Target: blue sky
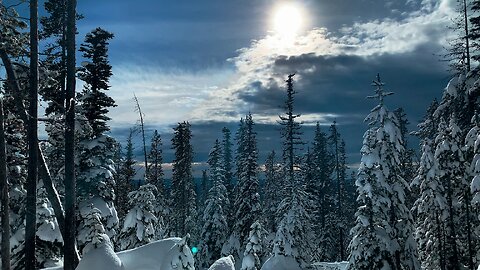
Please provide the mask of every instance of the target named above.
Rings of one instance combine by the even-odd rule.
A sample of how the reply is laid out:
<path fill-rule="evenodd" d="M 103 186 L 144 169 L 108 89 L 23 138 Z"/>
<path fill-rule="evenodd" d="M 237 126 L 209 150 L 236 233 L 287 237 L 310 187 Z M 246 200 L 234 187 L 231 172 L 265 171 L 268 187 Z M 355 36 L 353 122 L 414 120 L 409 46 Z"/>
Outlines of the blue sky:
<path fill-rule="evenodd" d="M 454 12 L 455 0 L 298 0 L 294 1 L 254 0 L 212 0 L 192 1 L 138 0 L 134 1 L 116 0 L 78 0 L 78 12 L 86 17 L 78 23 L 80 41 L 85 33 L 98 26 L 115 33 L 109 51 L 113 72 L 110 95 L 117 101 L 118 107 L 111 111 L 112 135 L 123 141 L 129 129 L 137 120 L 132 99 L 134 93 L 139 97 L 149 131 L 157 129 L 164 134 L 166 161 L 172 161 L 172 152 L 170 148 L 171 127 L 180 121 L 191 121 L 193 128 L 195 161 L 204 162 L 215 139 L 221 136 L 221 127 L 228 126 L 234 130 L 241 116 L 251 111 L 256 121 L 262 161 L 267 151 L 280 148 L 278 127 L 276 123 L 285 95 L 284 80 L 289 73 L 296 73 L 296 110 L 303 115 L 305 140 L 312 138 L 313 124 L 318 121 L 327 128 L 335 118 L 346 141 L 351 163 L 358 163 L 363 132 L 367 129 L 363 119 L 375 103 L 364 98 L 372 92 L 371 81 L 379 71 L 389 90 L 397 93 L 385 102 L 390 109 L 404 107 L 411 123 L 416 124 L 433 98 L 438 98 L 449 79 L 446 64 L 440 60 L 450 34 L 447 30 Z M 301 27 L 287 38 L 275 27 L 274 18 L 280 7 L 286 5 L 296 7 L 291 11 L 300 13 Z"/>

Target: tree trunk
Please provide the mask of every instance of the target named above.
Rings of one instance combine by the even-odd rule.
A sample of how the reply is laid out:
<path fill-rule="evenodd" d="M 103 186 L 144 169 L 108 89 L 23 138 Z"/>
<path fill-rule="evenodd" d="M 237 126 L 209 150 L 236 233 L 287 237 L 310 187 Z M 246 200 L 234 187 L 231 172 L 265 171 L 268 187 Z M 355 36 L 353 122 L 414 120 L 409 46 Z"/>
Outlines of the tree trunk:
<path fill-rule="evenodd" d="M 37 147 L 38 143 L 37 124 L 37 108 L 38 86 L 38 0 L 30 0 L 30 76 L 29 101 L 27 129 L 28 153 L 28 171 L 26 189 L 27 193 L 26 204 L 26 216 L 25 239 L 25 265 L 26 269 L 35 269 L 36 263 L 35 257 L 36 241 L 36 198 L 37 180 L 38 176 L 37 171 Z"/>
<path fill-rule="evenodd" d="M 76 80 L 75 53 L 76 17 L 76 0 L 67 0 L 67 42 L 66 46 L 67 50 L 67 58 L 66 99 L 66 115 L 65 138 L 65 226 L 64 251 L 64 270 L 74 270 L 78 262 L 76 254 L 75 243 L 76 230 L 75 221 L 76 188 L 75 169 L 74 159 L 75 159 L 74 139 L 75 133 L 75 84 Z"/>
<path fill-rule="evenodd" d="M 145 174 L 145 179 L 148 174 L 148 165 L 147 154 L 146 143 L 144 125 L 144 121 L 143 116 L 140 105 L 138 99 L 134 93 L 134 98 L 136 105 L 136 107 L 139 113 L 140 121 L 142 136 L 143 148 L 144 156 Z"/>
<path fill-rule="evenodd" d="M 42 178 L 44 185 L 46 189 L 48 198 L 51 203 L 63 238 L 65 237 L 65 219 L 64 212 L 59 195 L 53 183 L 52 178 L 49 171 L 42 150 L 37 143 L 38 162 L 39 160 L 38 168 L 40 177 Z M 23 103 L 23 98 L 24 98 L 21 94 L 20 85 L 19 87 L 17 77 L 14 71 L 13 66 L 7 54 L 4 50 L 0 49 L 0 57 L 5 67 L 7 75 L 7 82 L 13 91 L 12 92 L 13 98 L 14 96 L 14 101 L 18 109 L 19 117 L 27 124 L 28 119 L 24 104 Z"/>
<path fill-rule="evenodd" d="M 5 138 L 4 121 L 3 102 L 0 98 L 0 175 L 1 209 L 2 217 L 1 215 L 2 239 L 1 248 L 2 270 L 10 270 L 10 236 L 9 213 L 9 202 L 8 185 L 7 172 L 6 151 Z"/>

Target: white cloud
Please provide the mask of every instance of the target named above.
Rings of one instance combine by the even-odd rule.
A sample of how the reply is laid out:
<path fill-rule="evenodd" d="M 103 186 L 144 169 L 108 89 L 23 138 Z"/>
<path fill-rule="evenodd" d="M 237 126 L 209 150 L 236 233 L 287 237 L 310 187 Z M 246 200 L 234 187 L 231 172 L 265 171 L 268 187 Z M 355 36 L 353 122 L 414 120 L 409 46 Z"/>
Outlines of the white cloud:
<path fill-rule="evenodd" d="M 421 9 L 406 16 L 400 20 L 386 19 L 354 24 L 342 29 L 343 36 L 335 37 L 328 33 L 326 29 L 313 29 L 296 38 L 294 43 L 287 45 L 282 44 L 279 38 L 271 35 L 252 42 L 250 46 L 239 50 L 237 57 L 228 60 L 233 64 L 234 69 L 218 69 L 199 72 L 167 71 L 143 67 L 124 65 L 115 68 L 111 94 L 116 100 L 119 107 L 112 110 L 111 115 L 115 124 L 134 124 L 137 118 L 132 100 L 133 92 L 137 94 L 148 123 L 171 124 L 181 121 L 236 121 L 251 110 L 258 122 L 272 123 L 278 119 L 277 111 L 263 112 L 255 111 L 255 106 L 239 98 L 239 94 L 259 91 L 251 87 L 252 83 L 259 83 L 263 86 L 277 86 L 271 88 L 284 89 L 284 81 L 286 74 L 278 74 L 275 68 L 275 60 L 282 56 L 297 56 L 305 54 L 322 55 L 355 55 L 365 57 L 386 54 L 399 54 L 414 51 L 418 46 L 426 44 L 441 47 L 446 41 L 446 26 L 451 23 L 451 18 L 454 14 L 454 0 L 423 0 Z M 302 116 L 305 122 L 327 121 L 338 116 L 326 112 Z M 305 74 L 315 72 L 316 66 L 308 66 L 299 72 Z M 295 78 L 301 83 L 301 74 Z"/>

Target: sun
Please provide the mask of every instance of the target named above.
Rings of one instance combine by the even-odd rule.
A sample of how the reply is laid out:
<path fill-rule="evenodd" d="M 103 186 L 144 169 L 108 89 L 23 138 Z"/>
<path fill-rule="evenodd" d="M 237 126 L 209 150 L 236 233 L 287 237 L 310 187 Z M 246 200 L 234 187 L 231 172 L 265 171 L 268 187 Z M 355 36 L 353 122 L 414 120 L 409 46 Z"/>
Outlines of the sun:
<path fill-rule="evenodd" d="M 304 23 L 304 13 L 301 7 L 296 4 L 291 2 L 287 2 L 278 5 L 274 10 L 272 20 L 272 26 L 274 34 L 286 42 L 291 41 L 298 35 L 302 28 Z"/>

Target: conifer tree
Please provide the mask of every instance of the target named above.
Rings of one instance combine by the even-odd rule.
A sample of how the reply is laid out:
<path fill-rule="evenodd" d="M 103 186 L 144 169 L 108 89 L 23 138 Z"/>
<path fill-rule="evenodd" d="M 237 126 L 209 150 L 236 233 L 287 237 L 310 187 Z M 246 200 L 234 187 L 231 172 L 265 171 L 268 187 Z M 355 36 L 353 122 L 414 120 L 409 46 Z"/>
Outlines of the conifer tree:
<path fill-rule="evenodd" d="M 404 150 L 398 120 L 392 112 L 388 111 L 384 104 L 384 97 L 394 93 L 383 91 L 383 85 L 378 74 L 377 79 L 373 81 L 376 94 L 370 97 L 379 99 L 379 103 L 364 120 L 370 125 L 364 136 L 363 146 L 361 150 L 362 158 L 358 174 L 357 185 L 359 207 L 356 214 L 357 221 L 355 226 L 352 230 L 353 238 L 349 247 L 351 251 L 348 269 L 420 269 L 416 257 L 416 247 L 413 237 L 412 217 L 405 204 L 405 193 L 408 189 L 408 185 L 399 174 L 399 156 Z"/>
<path fill-rule="evenodd" d="M 155 215 L 155 210 L 154 206 L 155 200 L 155 193 L 157 193 L 156 187 L 151 184 L 141 185 L 138 190 L 130 192 L 128 195 L 129 203 L 132 207 L 128 213 L 124 220 L 123 227 L 119 236 L 119 245 L 121 250 L 131 249 L 137 247 L 147 244 L 155 240 L 156 230 L 162 230 L 161 226 L 159 226 L 157 217 Z"/>
<path fill-rule="evenodd" d="M 85 82 L 84 88 L 80 98 L 82 105 L 82 112 L 86 117 L 90 124 L 93 130 L 93 136 L 97 137 L 110 129 L 106 123 L 110 118 L 106 115 L 108 112 L 108 108 L 116 106 L 114 100 L 104 92 L 110 89 L 109 79 L 112 74 L 111 69 L 108 59 L 108 50 L 109 40 L 113 38 L 113 34 L 100 28 L 96 28 L 85 36 L 85 41 L 80 47 L 79 51 L 82 52 L 85 59 L 79 71 L 79 78 Z"/>
<path fill-rule="evenodd" d="M 265 182 L 263 190 L 262 214 L 263 218 L 262 223 L 266 225 L 264 227 L 270 235 L 275 233 L 276 229 L 275 215 L 280 199 L 277 194 L 279 193 L 278 186 L 280 168 L 276 160 L 275 152 L 273 149 L 268 155 L 265 162 Z"/>
<path fill-rule="evenodd" d="M 192 168 L 193 150 L 190 142 L 192 135 L 191 136 L 190 124 L 187 122 L 181 122 L 174 129 L 174 136 L 172 139 L 172 146 L 175 151 L 175 157 L 173 163 L 173 174 L 172 178 L 171 203 L 170 207 L 172 211 L 171 222 L 171 235 L 185 235 L 190 232 L 194 235 L 196 228 L 195 229 L 196 206 L 196 197 Z"/>
<path fill-rule="evenodd" d="M 470 20 L 471 26 L 469 37 L 472 42 L 473 53 L 472 58 L 477 61 L 479 61 L 480 59 L 480 1 L 478 0 L 473 0 L 471 3 L 471 10 L 473 14 L 472 15 L 469 20 Z"/>
<path fill-rule="evenodd" d="M 164 177 L 164 173 L 162 167 L 163 160 L 162 153 L 162 143 L 161 136 L 156 129 L 151 139 L 151 146 L 150 151 L 148 157 L 149 162 L 148 169 L 146 173 L 147 182 L 155 186 L 157 190 L 155 206 L 155 211 L 158 219 L 163 221 L 163 217 L 167 211 L 166 210 L 167 204 L 165 196 Z"/>
<path fill-rule="evenodd" d="M 128 199 L 128 194 L 133 191 L 133 187 L 132 183 L 136 172 L 134 167 L 135 161 L 133 155 L 134 148 L 133 143 L 133 129 L 130 129 L 129 134 L 127 138 L 125 149 L 125 156 L 119 169 L 119 176 L 116 185 L 115 193 L 116 195 L 115 199 L 115 203 L 117 207 L 117 213 L 120 220 L 123 220 L 129 210 Z"/>
<path fill-rule="evenodd" d="M 241 270 L 260 270 L 261 266 L 261 260 L 264 250 L 264 240 L 266 232 L 258 221 L 257 221 L 252 224 L 247 244 L 245 248 L 244 254 L 242 262 Z"/>
<path fill-rule="evenodd" d="M 222 247 L 225 242 L 228 230 L 226 214 L 226 210 L 229 204 L 227 191 L 224 185 L 225 179 L 225 172 L 222 160 L 221 145 L 217 139 L 209 155 L 208 163 L 210 167 L 210 175 L 212 182 L 212 186 L 208 193 L 208 197 L 205 203 L 205 209 L 203 215 L 203 226 L 201 236 L 202 241 L 201 248 L 201 266 L 207 268 L 221 256 Z"/>
<path fill-rule="evenodd" d="M 295 120 L 301 115 L 293 113 L 294 105 L 294 95 L 296 92 L 293 88 L 293 78 L 295 74 L 291 74 L 286 81 L 287 85 L 287 98 L 285 102 L 285 116 L 280 116 L 280 120 L 279 122 L 282 127 L 282 138 L 284 139 L 283 148 L 284 169 L 286 185 L 288 187 L 292 185 L 295 180 L 295 171 L 296 165 L 298 161 L 298 157 L 295 153 L 299 145 L 305 144 L 302 142 L 300 137 L 302 133 L 300 130 L 300 123 Z M 287 187 L 286 194 L 289 193 L 288 189 Z"/>
<path fill-rule="evenodd" d="M 461 196 L 463 170 L 461 166 L 463 162 L 463 153 L 460 147 L 460 130 L 456 124 L 456 119 L 452 118 L 448 126 L 443 119 L 438 128 L 438 134 L 435 142 L 436 146 L 434 157 L 438 168 L 437 173 L 438 180 L 445 186 L 446 211 L 445 217 L 446 229 L 445 235 L 446 239 L 445 243 L 446 269 L 460 269 L 460 257 L 457 239 L 458 235 L 456 223 L 456 219 L 459 214 L 459 205 L 456 200 Z"/>
<path fill-rule="evenodd" d="M 237 134 L 238 141 L 237 146 L 236 160 L 237 168 L 237 184 L 235 198 L 233 205 L 234 212 L 233 219 L 234 220 L 232 233 L 223 252 L 225 255 L 232 254 L 236 260 L 242 258 L 241 249 L 246 243 L 250 229 L 251 224 L 258 219 L 260 212 L 259 184 L 257 171 L 258 167 L 257 161 L 258 157 L 256 134 L 254 130 L 254 123 L 251 113 L 245 116 L 245 120 L 241 120 L 239 130 Z"/>

